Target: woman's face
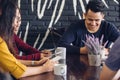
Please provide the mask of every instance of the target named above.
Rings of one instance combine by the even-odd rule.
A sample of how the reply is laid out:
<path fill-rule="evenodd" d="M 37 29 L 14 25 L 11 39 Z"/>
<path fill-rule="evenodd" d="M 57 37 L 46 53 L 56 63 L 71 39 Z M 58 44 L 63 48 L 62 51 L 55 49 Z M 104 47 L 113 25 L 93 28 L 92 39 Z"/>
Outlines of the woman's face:
<path fill-rule="evenodd" d="M 21 24 L 21 17 L 19 9 L 16 10 L 16 15 L 13 22 L 14 33 L 17 34 L 18 31 Z"/>

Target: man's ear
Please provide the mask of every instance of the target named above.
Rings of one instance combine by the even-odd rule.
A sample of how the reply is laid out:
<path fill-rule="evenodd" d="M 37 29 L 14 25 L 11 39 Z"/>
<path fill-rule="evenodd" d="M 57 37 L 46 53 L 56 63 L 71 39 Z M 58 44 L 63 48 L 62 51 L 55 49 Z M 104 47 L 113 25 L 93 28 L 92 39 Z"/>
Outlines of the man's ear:
<path fill-rule="evenodd" d="M 83 19 L 85 19 L 86 13 L 83 13 L 82 16 Z"/>
<path fill-rule="evenodd" d="M 102 15 L 103 21 L 104 19 L 105 14 L 103 12 Z"/>
<path fill-rule="evenodd" d="M 104 18 L 105 14 L 103 13 L 101 13 L 103 18 Z"/>

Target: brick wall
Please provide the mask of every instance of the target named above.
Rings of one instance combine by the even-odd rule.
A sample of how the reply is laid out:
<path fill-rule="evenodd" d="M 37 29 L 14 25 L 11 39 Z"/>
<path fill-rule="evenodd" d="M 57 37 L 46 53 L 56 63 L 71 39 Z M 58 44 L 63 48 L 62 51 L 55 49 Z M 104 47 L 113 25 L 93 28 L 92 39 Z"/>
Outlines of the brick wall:
<path fill-rule="evenodd" d="M 20 35 L 23 40 L 32 46 L 34 46 L 39 49 L 48 48 L 53 48 L 54 46 L 53 40 L 58 42 L 59 36 L 49 34 L 48 37 L 45 33 L 49 32 L 48 28 L 56 28 L 57 30 L 61 28 L 65 28 L 69 26 L 71 22 L 73 22 L 82 18 L 82 14 L 84 11 L 84 7 L 87 3 L 87 0 L 22 0 L 20 2 L 21 13 L 22 15 L 22 22 L 18 35 Z M 105 0 L 107 5 L 106 4 L 105 13 L 105 19 L 115 24 L 119 30 L 120 28 L 120 16 L 119 3 L 114 1 L 114 0 Z M 82 1 L 83 3 L 83 7 L 81 7 L 81 3 L 78 1 Z M 39 40 L 38 37 L 37 39 L 38 35 L 40 35 Z M 75 6 L 75 1 L 76 1 L 76 5 L 78 6 Z M 39 13 L 39 17 L 38 15 L 37 13 Z M 45 40 L 45 36 L 47 36 L 46 38 Z M 120 0 L 115 0 L 117 1 L 119 1 Z M 40 11 L 40 12 L 37 11 L 41 10 Z M 33 1 L 33 5 L 32 2 L 32 1 Z M 51 2 L 51 6 L 50 4 Z M 56 20 L 56 24 L 55 22 Z M 38 38 L 38 42 L 37 40 Z M 36 43 L 36 47 L 35 45 Z M 26 29 L 27 28 L 29 29 Z"/>

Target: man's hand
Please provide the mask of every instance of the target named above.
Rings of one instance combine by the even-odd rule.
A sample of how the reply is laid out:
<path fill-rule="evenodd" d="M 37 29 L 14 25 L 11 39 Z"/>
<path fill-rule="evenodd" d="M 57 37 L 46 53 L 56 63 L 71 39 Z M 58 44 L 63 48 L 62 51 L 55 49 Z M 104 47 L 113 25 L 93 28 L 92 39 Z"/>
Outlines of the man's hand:
<path fill-rule="evenodd" d="M 102 51 L 100 50 L 103 50 L 108 42 L 107 40 L 103 46 L 103 38 L 104 38 L 103 34 L 100 40 L 96 37 L 93 36 L 95 35 L 89 36 L 91 35 L 86 35 L 86 41 L 83 41 L 86 47 L 91 54 L 98 54 Z"/>
<path fill-rule="evenodd" d="M 86 46 L 82 47 L 80 47 L 80 54 L 87 54 L 88 52 L 88 48 L 87 50 Z"/>

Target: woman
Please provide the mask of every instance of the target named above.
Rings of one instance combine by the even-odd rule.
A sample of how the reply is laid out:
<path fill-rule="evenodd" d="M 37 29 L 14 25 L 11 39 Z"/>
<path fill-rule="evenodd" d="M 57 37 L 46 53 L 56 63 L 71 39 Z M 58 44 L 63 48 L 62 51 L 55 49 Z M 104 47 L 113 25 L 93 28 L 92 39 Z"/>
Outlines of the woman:
<path fill-rule="evenodd" d="M 18 31 L 21 24 L 21 18 L 20 9 L 18 8 L 17 7 L 16 14 L 13 24 L 12 23 L 14 33 L 13 40 L 13 44 L 17 55 L 14 56 L 18 59 L 24 64 L 28 66 L 34 66 L 44 64 L 42 63 L 46 62 L 47 58 L 44 57 L 49 57 L 51 53 L 50 51 L 46 50 L 44 50 L 41 52 L 36 49 L 25 43 L 16 35 Z M 21 56 L 19 56 L 19 51 L 21 51 L 25 54 Z M 34 61 L 31 61 L 32 60 Z"/>
<path fill-rule="evenodd" d="M 17 13 L 17 15 L 14 21 L 13 25 L 14 29 L 14 33 L 15 33 L 13 37 L 15 38 L 13 39 L 14 41 L 13 45 L 14 43 L 14 47 L 16 51 L 16 52 L 18 55 L 16 57 L 17 59 L 32 60 L 39 60 L 43 57 L 49 57 L 51 54 L 52 53 L 48 50 L 38 51 L 38 50 L 23 42 L 17 35 L 17 33 L 21 24 L 21 18 L 20 11 L 18 8 L 16 15 Z M 20 56 L 18 56 L 19 54 L 19 51 L 22 51 L 24 55 Z"/>
<path fill-rule="evenodd" d="M 46 72 L 53 71 L 53 67 L 55 63 L 55 62 L 48 60 L 41 66 L 32 67 L 28 67 L 19 62 L 14 56 L 16 52 L 15 51 L 12 42 L 13 44 L 12 40 L 13 42 L 12 38 L 13 40 L 13 33 L 14 35 L 13 31 L 14 27 L 13 29 L 13 24 L 12 24 L 15 20 L 17 15 L 16 13 L 18 8 L 15 4 L 8 0 L 7 3 L 5 3 L 2 7 L 2 13 L 0 17 L 0 56 L 1 54 L 0 59 L 0 66 L 3 70 L 8 72 L 14 76 L 14 77 L 18 79 L 18 78 L 34 75 Z"/>
<path fill-rule="evenodd" d="M 19 55 L 14 56 L 18 59 L 27 60 L 39 60 L 44 57 L 48 57 L 53 53 L 46 49 L 41 51 L 40 51 L 27 44 L 23 42 L 23 40 L 18 37 L 17 34 L 18 31 L 21 24 L 21 17 L 19 9 L 20 10 L 19 8 L 17 11 L 17 15 L 13 23 L 14 31 L 15 35 L 14 33 L 13 40 L 13 42 L 16 53 L 17 54 Z M 0 14 L 1 16 L 2 12 L 1 10 L 3 9 L 1 9 L 5 2 L 6 3 L 8 2 L 5 0 L 4 1 L 2 0 L 0 2 Z M 19 52 L 22 51 L 23 55 L 20 55 Z M 17 1 L 15 0 L 14 3 L 17 3 Z"/>
<path fill-rule="evenodd" d="M 43 50 L 43 53 L 34 48 L 29 45 L 25 43 L 16 35 L 19 29 L 21 22 L 21 17 L 19 8 L 17 8 L 16 13 L 16 14 L 13 24 L 12 23 L 14 34 L 13 39 L 13 43 L 15 50 L 17 54 L 17 55 L 14 56 L 18 59 L 20 59 L 20 61 L 24 64 L 28 66 L 39 65 L 43 63 L 48 59 L 44 57 L 46 57 L 50 55 L 51 53 L 51 52 L 47 50 Z M 26 55 L 19 56 L 19 51 L 21 51 Z M 35 61 L 30 61 L 33 60 Z M 41 61 L 38 61 L 39 60 Z"/>

